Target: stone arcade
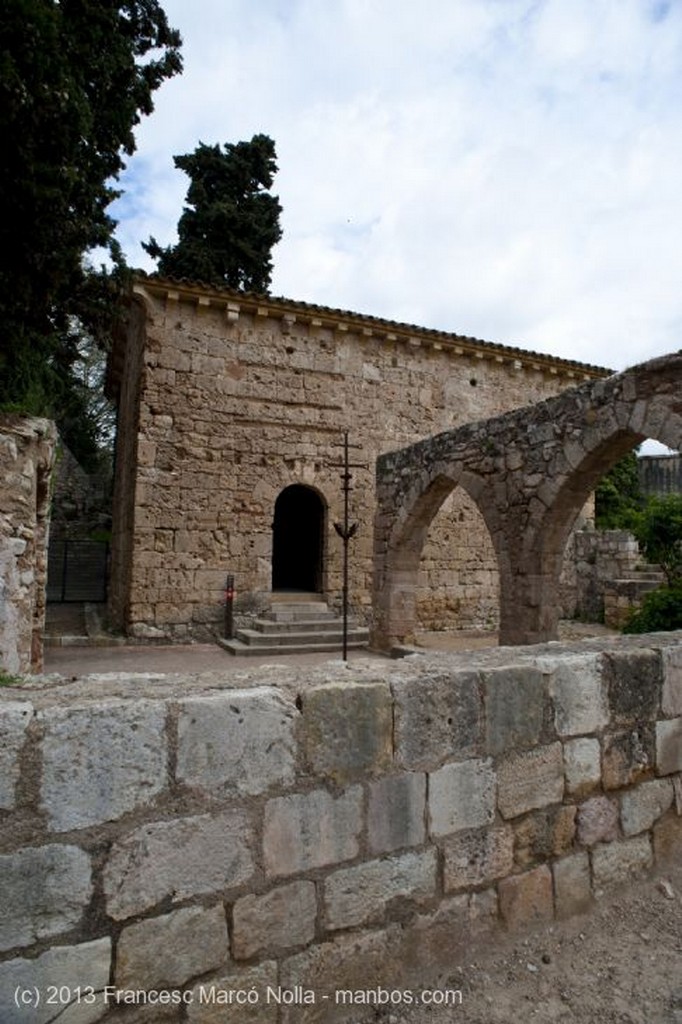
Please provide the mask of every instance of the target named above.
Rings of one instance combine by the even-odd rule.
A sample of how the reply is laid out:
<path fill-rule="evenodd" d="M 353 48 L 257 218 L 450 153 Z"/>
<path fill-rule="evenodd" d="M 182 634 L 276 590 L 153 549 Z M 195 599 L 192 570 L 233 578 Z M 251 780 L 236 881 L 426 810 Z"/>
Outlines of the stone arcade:
<path fill-rule="evenodd" d="M 127 329 L 118 340 L 110 364 L 110 389 L 120 405 L 110 610 L 114 625 L 137 637 L 208 637 L 220 627 L 222 593 L 227 573 L 235 573 L 239 611 L 262 611 L 277 593 L 290 590 L 316 593 L 337 605 L 341 589 L 341 545 L 332 525 L 342 518 L 340 470 L 342 431 L 350 429 L 356 463 L 350 513 L 359 526 L 353 548 L 351 592 L 356 612 L 367 618 L 370 610 L 375 502 L 374 466 L 378 455 L 435 434 L 537 402 L 608 373 L 603 369 L 451 334 L 300 303 L 154 278 L 138 278 L 132 291 Z M 431 525 L 423 551 L 416 595 L 417 618 L 422 628 L 496 626 L 498 619 L 498 572 L 493 545 L 482 515 L 460 487 L 445 502 Z"/>

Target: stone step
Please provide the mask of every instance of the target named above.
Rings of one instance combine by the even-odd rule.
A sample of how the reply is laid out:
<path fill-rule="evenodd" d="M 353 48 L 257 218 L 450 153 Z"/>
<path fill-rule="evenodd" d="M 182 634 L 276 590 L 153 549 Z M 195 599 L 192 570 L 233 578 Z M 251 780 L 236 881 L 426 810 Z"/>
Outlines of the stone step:
<path fill-rule="evenodd" d="M 260 633 L 276 634 L 298 632 L 304 633 L 315 632 L 328 632 L 338 630 L 343 627 L 341 621 L 337 616 L 331 614 L 325 618 L 303 619 L 281 619 L 275 620 L 264 618 L 254 620 L 249 627 L 244 628 Z M 357 628 L 357 621 L 349 619 L 349 628 Z"/>
<path fill-rule="evenodd" d="M 311 643 L 307 642 L 296 645 L 284 646 L 267 644 L 257 645 L 251 645 L 243 643 L 237 639 L 231 640 L 218 640 L 219 645 L 229 653 L 233 655 L 246 656 L 282 656 L 292 654 L 335 653 L 341 654 L 342 648 L 341 639 L 334 642 L 328 641 Z M 349 635 L 347 646 L 348 650 L 360 650 L 367 648 L 367 641 L 352 640 Z"/>
<path fill-rule="evenodd" d="M 335 618 L 335 612 L 331 611 L 325 602 L 297 602 L 273 603 L 269 611 L 263 617 L 272 621 L 307 621 L 318 619 Z"/>
<path fill-rule="evenodd" d="M 294 646 L 328 644 L 339 646 L 342 642 L 342 630 L 336 621 L 334 630 L 319 632 L 295 632 L 273 633 L 260 632 L 252 629 L 239 629 L 236 634 L 236 639 L 249 647 L 261 647 L 266 646 L 274 649 L 287 648 Z M 348 639 L 361 644 L 368 644 L 369 634 L 368 629 L 356 628 L 348 630 Z"/>

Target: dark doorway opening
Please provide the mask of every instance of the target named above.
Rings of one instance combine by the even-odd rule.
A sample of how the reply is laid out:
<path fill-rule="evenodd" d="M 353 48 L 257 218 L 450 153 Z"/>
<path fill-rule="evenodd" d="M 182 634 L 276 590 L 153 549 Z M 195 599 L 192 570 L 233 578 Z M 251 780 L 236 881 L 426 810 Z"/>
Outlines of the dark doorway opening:
<path fill-rule="evenodd" d="M 311 488 L 300 484 L 294 484 L 284 489 L 276 499 L 273 526 L 272 591 L 295 590 L 310 592 L 322 592 L 322 580 L 324 519 L 324 504 L 318 493 Z"/>

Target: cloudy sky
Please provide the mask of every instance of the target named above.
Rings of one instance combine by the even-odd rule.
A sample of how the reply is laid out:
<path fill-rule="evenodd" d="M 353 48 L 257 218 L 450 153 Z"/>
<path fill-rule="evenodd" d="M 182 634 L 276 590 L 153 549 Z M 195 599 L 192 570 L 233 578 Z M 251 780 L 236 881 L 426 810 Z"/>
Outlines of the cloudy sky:
<path fill-rule="evenodd" d="M 171 23 L 183 33 L 185 74 L 160 88 L 154 114 L 137 129 L 138 150 L 121 182 L 126 194 L 114 209 L 124 250 L 135 267 L 154 268 L 138 244 L 152 234 L 162 243 L 172 242 L 188 184 L 184 175 L 173 168 L 172 157 L 206 143 L 236 142 L 263 131 L 276 141 L 279 169 L 274 189 L 282 204 L 283 239 L 274 251 L 273 294 L 440 329 L 619 369 L 682 346 L 682 0 L 210 0 L 161 0 Z"/>

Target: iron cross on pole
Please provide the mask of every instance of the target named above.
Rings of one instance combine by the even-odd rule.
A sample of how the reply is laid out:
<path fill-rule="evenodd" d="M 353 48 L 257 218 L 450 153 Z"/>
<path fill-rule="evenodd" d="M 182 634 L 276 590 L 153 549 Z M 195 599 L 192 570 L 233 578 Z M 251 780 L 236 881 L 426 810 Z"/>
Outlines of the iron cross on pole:
<path fill-rule="evenodd" d="M 365 468 L 363 463 L 349 463 L 349 448 L 360 449 L 360 445 L 349 445 L 349 433 L 346 429 L 343 442 L 344 456 L 342 464 L 332 464 L 343 469 L 341 477 L 343 483 L 344 505 L 344 516 L 343 523 L 334 522 L 334 528 L 343 541 L 343 583 L 342 600 L 343 622 L 343 660 L 347 662 L 348 632 L 348 598 L 349 542 L 357 531 L 358 523 L 349 523 L 349 499 L 352 475 L 349 470 L 353 468 Z"/>

